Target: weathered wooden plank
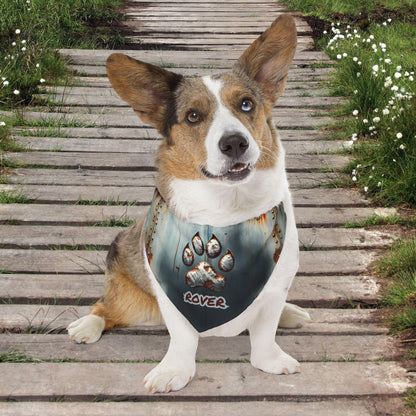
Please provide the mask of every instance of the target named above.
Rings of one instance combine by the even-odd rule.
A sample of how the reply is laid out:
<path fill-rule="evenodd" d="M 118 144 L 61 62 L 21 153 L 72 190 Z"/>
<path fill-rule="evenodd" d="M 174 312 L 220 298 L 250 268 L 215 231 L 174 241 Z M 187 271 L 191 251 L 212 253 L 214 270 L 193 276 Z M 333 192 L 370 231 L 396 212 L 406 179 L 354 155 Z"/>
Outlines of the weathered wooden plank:
<path fill-rule="evenodd" d="M 91 312 L 91 306 L 69 306 L 55 305 L 51 306 L 37 305 L 3 304 L 0 307 L 0 330 L 4 332 L 9 331 L 22 333 L 59 333 L 65 330 L 69 323 Z M 380 325 L 379 314 L 378 310 L 368 309 L 306 309 L 313 321 L 301 328 L 291 329 L 278 329 L 277 335 L 379 335 L 388 333 L 388 329 Z M 126 334 L 167 334 L 165 326 L 139 326 L 114 329 L 108 332 Z"/>
<path fill-rule="evenodd" d="M 129 36 L 125 36 L 127 43 L 139 43 L 144 46 L 149 45 L 159 45 L 165 48 L 181 48 L 201 50 L 228 50 L 231 45 L 234 48 L 239 49 L 243 52 L 257 37 L 257 35 L 252 36 L 248 35 L 243 38 L 239 36 L 231 35 L 222 35 L 216 38 L 204 37 L 200 38 L 196 37 L 192 37 L 185 39 L 179 39 L 175 37 L 165 37 L 158 38 L 153 36 L 139 35 L 131 35 Z M 312 38 L 302 41 L 298 41 L 297 50 L 302 51 L 307 51 L 314 48 L 314 44 Z"/>
<path fill-rule="evenodd" d="M 41 121 L 50 116 L 55 117 L 69 117 L 69 121 L 76 113 L 79 116 L 90 116 L 89 121 L 94 121 L 97 117 L 109 117 L 112 121 L 114 117 L 118 117 L 120 122 L 126 120 L 127 123 L 130 117 L 140 120 L 139 118 L 132 108 L 106 107 L 84 107 L 60 106 L 58 112 L 41 111 L 36 107 L 29 107 L 23 116 L 36 117 L 41 117 Z M 319 118 L 323 112 L 313 108 L 303 108 L 303 107 L 296 110 L 297 117 L 312 118 Z M 274 108 L 272 111 L 272 116 L 277 121 L 281 118 L 293 117 L 293 109 L 287 108 Z M 0 112 L 0 114 L 11 114 L 7 112 Z M 148 126 L 141 123 L 143 126 L 148 127 Z M 129 126 L 121 126 L 125 128 Z"/>
<path fill-rule="evenodd" d="M 391 362 L 369 363 L 304 363 L 300 374 L 289 376 L 276 376 L 258 371 L 249 364 L 210 364 L 198 363 L 196 376 L 183 392 L 171 392 L 168 396 L 161 394 L 154 395 L 147 393 L 141 383 L 142 378 L 156 365 L 152 364 L 103 363 L 52 363 L 20 364 L 17 372 L 15 364 L 2 364 L 2 374 L 7 383 L 0 384 L 0 398 L 25 398 L 31 396 L 42 398 L 63 397 L 70 399 L 81 398 L 91 400 L 99 395 L 109 398 L 120 396 L 134 398 L 157 397 L 161 400 L 166 397 L 204 397 L 217 400 L 221 398 L 254 397 L 258 400 L 279 400 L 302 396 L 316 399 L 345 396 L 363 397 L 384 395 L 397 396 L 405 392 L 411 385 L 406 376 L 406 370 L 398 364 Z M 77 382 L 68 383 L 69 379 Z"/>
<path fill-rule="evenodd" d="M 292 67 L 289 71 L 288 77 L 289 81 L 300 80 L 307 78 L 311 81 L 315 79 L 326 79 L 331 72 L 333 72 L 334 68 L 313 68 L 304 67 L 300 68 Z M 213 65 L 208 67 L 202 65 L 197 68 L 166 68 L 173 72 L 177 72 L 188 77 L 199 77 L 216 74 L 221 71 Z M 105 66 L 101 65 L 92 65 L 91 63 L 88 65 L 70 64 L 69 67 L 73 70 L 85 76 L 106 76 Z"/>
<path fill-rule="evenodd" d="M 17 136 L 21 134 L 37 136 L 41 137 L 47 133 L 70 138 L 89 138 L 114 139 L 141 139 L 154 140 L 161 137 L 154 128 L 139 127 L 135 128 L 117 127 L 67 127 L 51 128 L 52 134 L 49 129 L 33 127 L 24 128 L 20 127 L 13 130 L 14 135 Z M 325 141 L 327 134 L 319 130 L 299 130 L 279 129 L 279 136 L 282 141 L 305 141 L 320 140 Z"/>
<path fill-rule="evenodd" d="M 0 204 L 0 222 L 7 222 L 9 221 L 21 224 L 43 224 L 86 225 L 100 223 L 103 221 L 117 220 L 121 221 L 135 219 L 139 218 L 147 213 L 148 206 L 95 206 L 50 204 L 46 205 L 42 204 Z M 343 226 L 347 220 L 348 222 L 360 221 L 372 215 L 390 216 L 396 213 L 395 208 L 329 207 L 319 207 L 315 208 L 307 207 L 295 207 L 295 213 L 298 227 Z"/>
<path fill-rule="evenodd" d="M 109 114 L 104 107 L 101 112 L 96 114 L 88 114 L 87 109 L 83 112 L 81 108 L 77 108 L 75 112 L 71 107 L 61 110 L 66 110 L 69 112 L 62 112 L 50 113 L 35 111 L 26 111 L 23 115 L 24 120 L 29 121 L 40 121 L 46 124 L 51 121 L 60 123 L 64 126 L 74 124 L 85 124 L 89 126 L 100 127 L 149 127 L 141 122 L 138 116 L 133 114 L 133 110 L 125 110 L 121 113 L 117 114 L 113 111 Z M 312 110 L 299 109 L 294 116 L 293 110 L 287 111 L 277 110 L 274 116 L 274 121 L 279 128 L 288 128 L 292 129 L 299 128 L 313 128 L 333 121 L 333 119 L 327 116 L 322 116 L 318 115 Z M 0 115 L 9 116 L 12 113 L 5 111 L 0 111 Z M 283 112 L 285 114 L 278 114 Z"/>
<path fill-rule="evenodd" d="M 34 166 L 85 169 L 125 170 L 132 171 L 148 171 L 155 170 L 155 155 L 152 153 L 112 153 L 110 157 L 108 153 L 92 152 L 57 152 L 38 151 L 34 152 L 10 152 L 4 155 L 4 159 L 10 162 L 21 165 L 30 165 Z M 343 168 L 349 160 L 346 156 L 338 155 L 319 155 L 289 154 L 286 158 L 286 167 L 288 171 L 294 172 L 329 169 L 333 170 Z"/>
<path fill-rule="evenodd" d="M 72 416 L 76 415 L 93 416 L 129 416 L 133 415 L 142 416 L 156 415 L 161 416 L 171 416 L 175 415 L 188 416 L 215 414 L 225 414 L 229 416 L 240 416 L 244 414 L 270 416 L 275 415 L 276 409 L 286 416 L 296 416 L 300 414 L 326 416 L 376 416 L 377 408 L 384 411 L 393 408 L 395 413 L 402 405 L 401 399 L 381 398 L 375 398 L 370 401 L 366 399 L 332 399 L 313 402 L 268 402 L 264 401 L 220 402 L 182 402 L 161 402 L 157 401 L 151 402 L 73 402 L 69 403 L 61 402 L 8 402 L 2 403 L 2 411 L 4 416 L 25 416 L 32 414 L 47 416 Z M 391 411 L 390 415 L 395 414 Z"/>
<path fill-rule="evenodd" d="M 101 88 L 91 87 L 69 86 L 70 87 L 56 86 L 47 86 L 42 89 L 42 94 L 45 96 L 51 95 L 53 99 L 55 95 L 58 100 L 61 97 L 77 96 L 86 97 L 98 97 L 102 99 L 110 97 L 112 101 L 113 98 L 118 96 L 114 89 L 107 87 L 99 87 Z M 311 88 L 307 91 L 303 88 L 286 88 L 284 92 L 280 95 L 280 99 L 287 97 L 298 97 L 302 98 L 323 97 L 330 97 L 330 90 L 321 88 Z M 292 83 L 286 86 L 288 87 L 292 87 Z"/>
<path fill-rule="evenodd" d="M 155 190 L 151 187 L 127 186 L 123 187 L 105 186 L 64 186 L 51 185 L 47 186 L 39 185 L 22 185 L 0 184 L 0 190 L 18 193 L 22 193 L 28 198 L 30 202 L 47 203 L 90 204 L 99 203 L 102 205 L 132 204 L 141 205 L 148 204 L 153 196 Z M 369 201 L 365 199 L 356 191 L 341 188 L 335 189 L 318 188 L 306 189 L 301 188 L 292 190 L 293 201 L 295 206 L 315 207 L 320 206 L 326 207 L 339 206 L 345 207 L 362 206 L 368 205 Z"/>
<path fill-rule="evenodd" d="M 107 252 L 99 250 L 74 250 L 2 249 L 0 253 L 0 269 L 12 273 L 41 273 L 45 274 L 56 273 L 66 274 L 103 273 L 105 268 L 105 259 Z M 364 273 L 371 262 L 375 260 L 377 252 L 367 250 L 356 250 L 352 252 L 348 250 L 329 250 L 325 251 L 301 251 L 300 256 L 300 264 L 298 275 L 351 275 Z"/>
<path fill-rule="evenodd" d="M 8 170 L 7 183 L 12 184 L 65 185 L 85 185 L 90 186 L 94 185 L 119 186 L 154 186 L 154 178 L 157 172 L 145 172 L 137 171 L 133 172 L 125 171 L 119 171 L 115 172 L 110 170 L 72 169 L 66 169 L 18 168 Z M 342 174 L 333 172 L 324 173 L 316 172 L 289 172 L 288 176 L 289 182 L 293 188 L 302 188 L 322 186 L 336 181 L 342 178 Z"/>
<path fill-rule="evenodd" d="M 137 219 L 146 214 L 148 210 L 148 206 L 107 206 L 61 205 L 25 204 L 0 204 L 0 215 L 1 221 L 15 221 L 30 224 L 52 224 L 83 225 L 101 223 L 101 222 L 122 221 Z"/>
<path fill-rule="evenodd" d="M 0 299 L 6 302 L 38 304 L 48 302 L 71 305 L 75 304 L 90 305 L 102 296 L 104 287 L 104 274 L 82 274 L 78 275 L 52 274 L 13 274 L 2 273 L 0 277 Z M 378 299 L 378 285 L 372 278 L 365 276 L 323 276 L 299 276 L 295 278 L 289 292 L 288 301 L 304 307 L 328 307 L 347 308 L 354 304 L 374 305 Z"/>
<path fill-rule="evenodd" d="M 71 152 L 98 152 L 103 153 L 107 152 L 116 153 L 155 153 L 161 143 L 161 139 L 148 140 L 134 139 L 116 139 L 108 140 L 88 138 L 39 137 L 21 136 L 15 136 L 14 139 L 17 144 L 28 150 L 38 151 Z M 287 154 L 310 154 L 334 152 L 342 149 L 347 142 L 338 140 L 328 141 L 318 141 L 298 141 L 288 142 L 283 145 Z"/>
<path fill-rule="evenodd" d="M 74 76 L 72 85 L 79 87 L 102 88 L 107 88 L 112 87 L 107 77 L 79 76 Z M 307 81 L 303 81 L 289 80 L 286 86 L 285 90 L 304 90 L 305 93 L 308 88 L 324 88 L 327 86 L 327 82 L 324 80 L 316 79 Z M 167 67 L 163 62 L 159 62 L 159 66 Z"/>
<path fill-rule="evenodd" d="M 189 36 L 191 34 L 237 34 L 241 35 L 248 34 L 254 34 L 259 36 L 265 29 L 267 25 L 263 22 L 256 22 L 258 21 L 247 22 L 243 26 L 242 21 L 237 22 L 233 21 L 221 22 L 188 20 L 185 29 L 182 20 L 175 21 L 171 20 L 167 21 L 163 19 L 159 21 L 142 19 L 133 19 L 123 22 L 123 29 L 127 30 L 131 33 L 164 33 L 168 35 L 177 34 L 179 31 L 184 30 L 181 35 Z M 298 35 L 308 35 L 312 34 L 312 30 L 308 24 L 302 23 L 296 23 Z"/>
<path fill-rule="evenodd" d="M 0 247 L 12 248 L 24 247 L 37 248 L 58 246 L 62 247 L 76 247 L 82 245 L 91 245 L 108 248 L 117 233 L 125 229 L 121 227 L 86 227 L 43 225 L 0 225 Z M 354 249 L 379 248 L 391 245 L 398 236 L 397 232 L 370 229 L 318 228 L 299 228 L 299 234 L 300 248 L 308 250 L 329 249 Z"/>
<path fill-rule="evenodd" d="M 168 50 L 133 50 L 123 50 L 124 53 L 136 59 L 143 60 L 156 64 L 163 64 L 174 63 L 174 65 L 182 65 L 188 67 L 199 67 L 202 65 L 211 65 L 219 68 L 221 64 L 227 68 L 231 68 L 232 62 L 239 58 L 241 52 L 231 49 L 225 52 L 203 51 L 186 51 L 186 53 L 180 54 L 176 51 Z M 70 58 L 80 64 L 91 64 L 91 62 L 103 65 L 110 54 L 120 52 L 119 50 L 89 49 L 60 49 L 60 53 L 65 56 Z M 317 62 L 330 60 L 327 54 L 321 51 L 315 51 L 301 52 L 297 51 L 294 58 L 294 62 L 300 61 Z M 216 20 L 218 21 L 222 18 L 217 15 Z M 183 15 L 181 19 L 186 18 Z"/>
<path fill-rule="evenodd" d="M 85 362 L 161 361 L 169 346 L 169 335 L 135 335 L 105 334 L 100 341 L 92 345 L 82 346 L 71 341 L 67 335 L 30 335 L 18 334 L 8 335 L 2 334 L 0 338 L 1 352 L 9 350 L 18 351 L 28 357 L 44 361 L 71 360 Z M 382 359 L 389 360 L 399 358 L 400 350 L 391 338 L 379 335 L 349 336 L 326 336 L 288 335 L 277 338 L 278 344 L 300 362 L 343 361 L 373 361 Z M 222 361 L 242 362 L 250 360 L 250 342 L 248 336 L 225 338 L 216 337 L 202 338 L 199 343 L 196 359 L 200 361 Z"/>
<path fill-rule="evenodd" d="M 36 94 L 36 98 L 52 100 L 59 105 L 69 105 L 77 107 L 92 106 L 100 106 L 129 107 L 129 105 L 116 96 L 86 95 L 61 94 Z M 281 96 L 276 104 L 276 108 L 293 107 L 318 107 L 338 105 L 346 101 L 345 99 L 338 97 L 327 97 L 321 96 L 317 97 L 301 96 Z M 300 95 L 302 90 L 290 90 L 295 92 Z"/>

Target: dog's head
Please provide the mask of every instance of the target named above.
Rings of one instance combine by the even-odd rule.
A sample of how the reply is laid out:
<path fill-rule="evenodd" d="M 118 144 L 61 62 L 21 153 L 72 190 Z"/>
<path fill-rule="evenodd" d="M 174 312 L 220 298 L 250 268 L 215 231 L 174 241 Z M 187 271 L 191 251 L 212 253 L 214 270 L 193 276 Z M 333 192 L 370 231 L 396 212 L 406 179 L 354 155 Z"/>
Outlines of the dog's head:
<path fill-rule="evenodd" d="M 236 185 L 246 182 L 255 170 L 270 169 L 276 164 L 279 151 L 277 137 L 271 121 L 271 112 L 275 102 L 284 89 L 288 71 L 296 49 L 296 27 L 291 15 L 282 15 L 246 50 L 230 71 L 220 75 L 186 79 L 182 76 L 150 64 L 141 62 L 122 54 L 112 54 L 107 61 L 107 73 L 110 81 L 119 96 L 129 104 L 144 122 L 152 125 L 166 138 L 158 151 L 158 166 L 160 174 L 166 181 L 176 179 L 217 181 L 229 185 Z"/>

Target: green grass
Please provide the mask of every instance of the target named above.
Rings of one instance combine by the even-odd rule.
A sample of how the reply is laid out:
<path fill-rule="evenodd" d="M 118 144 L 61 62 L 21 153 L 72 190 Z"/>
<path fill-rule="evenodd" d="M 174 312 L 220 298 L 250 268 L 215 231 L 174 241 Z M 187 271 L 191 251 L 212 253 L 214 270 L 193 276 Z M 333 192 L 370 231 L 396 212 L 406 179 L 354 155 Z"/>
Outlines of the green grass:
<path fill-rule="evenodd" d="M 80 196 L 76 202 L 75 205 L 85 205 L 112 206 L 131 206 L 136 205 L 137 201 L 133 200 L 134 201 L 121 201 L 119 198 L 109 197 L 105 199 L 95 200 L 86 200 L 84 199 Z"/>
<path fill-rule="evenodd" d="M 128 227 L 134 224 L 137 221 L 125 216 L 119 218 L 115 217 L 111 217 L 105 220 L 98 222 L 94 223 L 93 226 L 112 227 Z"/>
<path fill-rule="evenodd" d="M 28 203 L 29 199 L 27 196 L 25 196 L 23 192 L 9 191 L 5 191 L 1 190 L 0 193 L 0 204 L 6 204 L 19 203 L 23 204 L 24 203 Z"/>
<path fill-rule="evenodd" d="M 112 29 L 110 24 L 120 20 L 119 9 L 122 3 L 120 0 L 39 0 L 27 2 L 23 0 L 0 1 L 0 71 L 2 79 L 0 85 L 0 106 L 7 107 L 30 103 L 39 86 L 45 82 L 52 83 L 67 76 L 68 72 L 66 65 L 55 50 L 59 48 L 81 47 L 95 48 L 101 46 L 119 46 L 122 38 Z M 105 22 L 108 26 L 104 27 L 101 22 Z"/>
<path fill-rule="evenodd" d="M 414 58 L 416 51 L 416 1 L 378 0 L 363 3 L 357 0 L 336 1 L 322 0 L 285 0 L 286 4 L 295 9 L 301 10 L 307 15 L 322 19 L 321 25 L 323 37 L 318 43 L 336 63 L 330 84 L 332 95 L 349 97 L 348 101 L 337 114 L 340 118 L 336 126 L 332 126 L 336 133 L 344 132 L 344 139 L 349 139 L 353 145 L 352 151 L 353 161 L 349 167 L 352 183 L 381 204 L 395 206 L 406 203 L 416 208 L 416 122 L 416 87 L 415 76 L 416 62 Z"/>
<path fill-rule="evenodd" d="M 377 265 L 378 272 L 383 276 L 387 278 L 389 282 L 383 292 L 382 303 L 385 305 L 393 308 L 393 317 L 390 322 L 392 330 L 396 332 L 411 329 L 416 329 L 416 238 L 399 241 L 388 251 L 386 255 Z"/>
<path fill-rule="evenodd" d="M 416 218 L 405 218 L 397 214 L 387 216 L 383 216 L 375 214 L 362 220 L 353 222 L 347 222 L 344 224 L 344 228 L 359 228 L 372 226 L 383 225 L 402 225 L 408 227 L 416 227 Z"/>
<path fill-rule="evenodd" d="M 19 351 L 12 348 L 8 350 L 0 353 L 0 363 L 27 363 L 42 362 L 42 360 L 26 356 L 26 355 Z"/>

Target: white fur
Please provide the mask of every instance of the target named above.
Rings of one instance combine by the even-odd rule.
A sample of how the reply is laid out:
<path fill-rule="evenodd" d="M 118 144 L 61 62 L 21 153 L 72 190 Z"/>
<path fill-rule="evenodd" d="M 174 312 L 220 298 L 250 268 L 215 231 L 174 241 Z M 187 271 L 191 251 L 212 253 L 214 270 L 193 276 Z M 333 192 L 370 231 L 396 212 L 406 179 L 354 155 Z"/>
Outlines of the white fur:
<path fill-rule="evenodd" d="M 205 145 L 207 152 L 207 158 L 206 165 L 209 172 L 214 175 L 223 175 L 229 167 L 226 166 L 228 157 L 221 152 L 218 145 L 221 138 L 228 133 L 241 133 L 248 141 L 249 146 L 245 153 L 240 158 L 240 162 L 255 165 L 260 154 L 260 149 L 249 131 L 240 120 L 235 117 L 222 101 L 220 95 L 220 91 L 222 87 L 222 80 L 215 80 L 208 76 L 201 78 L 208 89 L 215 97 L 217 101 L 217 106 L 213 121 L 210 127 L 205 140 Z"/>
<path fill-rule="evenodd" d="M 104 329 L 105 325 L 105 321 L 102 317 L 95 315 L 90 314 L 83 317 L 73 322 L 69 325 L 67 329 L 69 335 L 71 339 L 78 343 L 93 343 L 99 340 Z"/>

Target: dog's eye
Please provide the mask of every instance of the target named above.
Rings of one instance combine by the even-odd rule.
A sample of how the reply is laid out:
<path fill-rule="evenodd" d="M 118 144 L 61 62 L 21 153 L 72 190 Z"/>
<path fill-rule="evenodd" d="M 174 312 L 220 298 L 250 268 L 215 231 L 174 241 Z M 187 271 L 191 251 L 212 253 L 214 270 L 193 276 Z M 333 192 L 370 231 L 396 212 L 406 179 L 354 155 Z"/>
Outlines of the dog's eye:
<path fill-rule="evenodd" d="M 241 104 L 241 110 L 245 112 L 249 112 L 253 110 L 254 106 L 254 104 L 252 100 L 248 99 L 244 99 Z"/>
<path fill-rule="evenodd" d="M 186 117 L 188 122 L 194 124 L 194 123 L 198 123 L 201 119 L 201 117 L 197 112 L 193 111 L 189 111 Z"/>

